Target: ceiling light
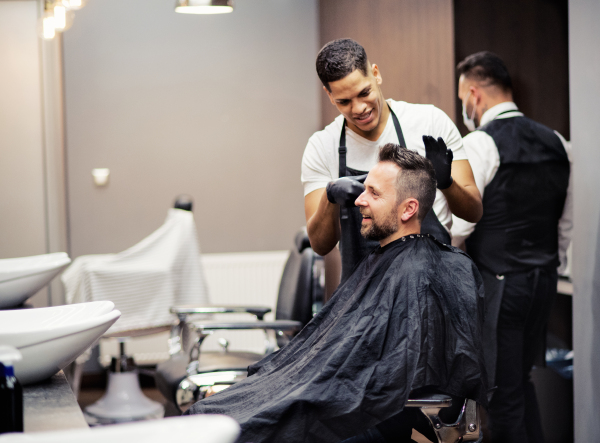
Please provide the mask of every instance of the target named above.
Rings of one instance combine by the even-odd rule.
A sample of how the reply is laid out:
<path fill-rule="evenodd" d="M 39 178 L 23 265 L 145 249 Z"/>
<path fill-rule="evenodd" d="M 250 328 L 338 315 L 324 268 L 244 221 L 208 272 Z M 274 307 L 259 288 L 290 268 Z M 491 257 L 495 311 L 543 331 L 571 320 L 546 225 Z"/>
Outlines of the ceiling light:
<path fill-rule="evenodd" d="M 176 0 L 175 12 L 191 14 L 215 14 L 228 13 L 233 11 L 233 0 Z"/>

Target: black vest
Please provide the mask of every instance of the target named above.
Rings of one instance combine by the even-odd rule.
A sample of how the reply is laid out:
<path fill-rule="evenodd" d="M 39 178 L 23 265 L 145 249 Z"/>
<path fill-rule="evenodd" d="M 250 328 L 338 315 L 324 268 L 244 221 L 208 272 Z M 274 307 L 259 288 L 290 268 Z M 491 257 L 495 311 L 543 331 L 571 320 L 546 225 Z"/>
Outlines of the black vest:
<path fill-rule="evenodd" d="M 483 200 L 483 217 L 477 224 L 473 233 L 466 241 L 467 250 L 477 265 L 499 275 L 512 272 L 519 272 L 538 267 L 558 267 L 558 222 L 562 215 L 569 180 L 570 164 L 565 150 L 559 137 L 550 129 L 524 116 L 494 120 L 479 129 L 491 136 L 497 146 L 500 158 L 500 165 L 494 178 L 485 189 Z"/>

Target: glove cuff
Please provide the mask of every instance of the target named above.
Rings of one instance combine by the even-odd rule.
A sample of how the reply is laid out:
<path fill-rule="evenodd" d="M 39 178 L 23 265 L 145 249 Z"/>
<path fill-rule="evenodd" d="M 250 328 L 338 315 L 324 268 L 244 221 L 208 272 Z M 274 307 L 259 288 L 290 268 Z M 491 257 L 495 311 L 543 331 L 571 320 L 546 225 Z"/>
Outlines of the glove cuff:
<path fill-rule="evenodd" d="M 448 182 L 444 184 L 446 185 L 444 186 L 443 186 L 438 183 L 438 189 L 443 190 L 448 188 L 453 184 L 453 180 L 452 176 L 450 176 Z"/>
<path fill-rule="evenodd" d="M 329 182 L 326 187 L 326 195 L 329 202 L 333 204 L 337 204 L 336 203 L 334 196 L 332 194 L 332 186 L 333 182 Z"/>

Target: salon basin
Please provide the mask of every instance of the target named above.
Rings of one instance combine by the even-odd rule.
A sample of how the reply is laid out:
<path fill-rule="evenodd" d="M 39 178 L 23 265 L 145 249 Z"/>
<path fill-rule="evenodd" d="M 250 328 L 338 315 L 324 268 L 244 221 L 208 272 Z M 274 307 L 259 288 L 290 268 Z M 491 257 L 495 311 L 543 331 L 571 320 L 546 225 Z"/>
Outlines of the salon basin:
<path fill-rule="evenodd" d="M 41 289 L 46 285 L 71 262 L 67 254 L 63 252 L 26 257 L 5 259 L 0 259 L 0 309 L 18 306 Z"/>
<path fill-rule="evenodd" d="M 65 367 L 92 345 L 117 321 L 121 314 L 110 301 L 104 301 L 34 309 L 4 311 L 0 311 L 0 343 L 14 346 L 20 350 L 23 359 L 15 364 L 15 374 L 22 384 L 30 384 L 46 379 Z"/>
<path fill-rule="evenodd" d="M 238 437 L 240 432 L 239 426 L 232 418 L 221 415 L 194 415 L 196 416 L 175 417 L 149 421 L 114 425 L 89 429 L 81 429 L 22 434 L 17 433 L 0 435 L 0 443 L 78 443 L 82 442 L 91 443 L 129 443 L 135 441 L 147 443 L 165 443 L 175 441 L 183 441 L 189 443 L 234 443 Z"/>

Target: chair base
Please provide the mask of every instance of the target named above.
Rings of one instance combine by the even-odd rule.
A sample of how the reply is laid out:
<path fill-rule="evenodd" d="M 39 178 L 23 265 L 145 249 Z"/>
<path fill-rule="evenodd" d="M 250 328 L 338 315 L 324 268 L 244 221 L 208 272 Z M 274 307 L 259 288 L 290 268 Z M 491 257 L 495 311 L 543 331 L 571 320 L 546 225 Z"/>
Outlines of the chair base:
<path fill-rule="evenodd" d="M 121 423 L 160 418 L 164 417 L 164 406 L 148 398 L 142 393 L 139 382 L 137 370 L 132 372 L 109 373 L 108 384 L 107 390 L 103 397 L 93 404 L 85 408 L 84 413 L 86 420 L 90 426 Z"/>

